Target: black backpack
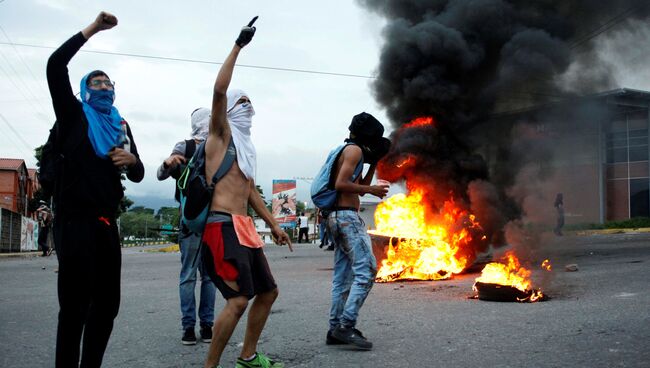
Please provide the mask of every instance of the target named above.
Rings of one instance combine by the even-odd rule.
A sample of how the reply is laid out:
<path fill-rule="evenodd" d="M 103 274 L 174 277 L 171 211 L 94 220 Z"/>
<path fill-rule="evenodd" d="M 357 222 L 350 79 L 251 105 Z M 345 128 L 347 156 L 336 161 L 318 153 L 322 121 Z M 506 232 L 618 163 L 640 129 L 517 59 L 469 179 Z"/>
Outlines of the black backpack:
<path fill-rule="evenodd" d="M 178 165 L 170 172 L 170 176 L 176 180 L 177 184 L 175 187 L 175 192 L 174 196 L 176 201 L 180 203 L 180 191 L 178 187 L 178 182 L 184 170 L 186 165 Z M 185 140 L 185 149 L 184 156 L 187 163 L 192 158 L 196 150 L 196 142 L 192 139 L 188 139 L 190 140 Z"/>
<path fill-rule="evenodd" d="M 41 151 L 40 166 L 37 172 L 38 180 L 43 194 L 45 198 L 53 197 L 55 204 L 66 186 L 63 183 L 65 163 L 82 143 L 85 136 L 80 133 L 76 134 L 61 136 L 59 122 L 55 121 L 51 129 L 46 142 L 43 146 Z M 122 125 L 125 135 L 127 134 L 126 127 Z M 78 176 L 84 173 L 70 173 Z M 76 178 L 68 179 L 69 180 L 76 180 Z"/>
<path fill-rule="evenodd" d="M 200 144 L 178 180 L 177 186 L 180 192 L 181 216 L 182 223 L 186 225 L 189 230 L 195 233 L 202 233 L 206 223 L 214 189 L 215 184 L 228 172 L 236 158 L 236 151 L 232 137 L 230 141 L 221 164 L 214 174 L 210 183 L 208 184 L 205 174 L 206 161 L 205 150 L 205 145 L 207 140 Z"/>
<path fill-rule="evenodd" d="M 57 180 L 59 177 L 62 167 L 63 156 L 60 152 L 59 148 L 57 144 L 58 140 L 58 122 L 55 122 L 50 130 L 48 138 L 41 151 L 40 166 L 37 174 L 40 185 L 45 198 L 50 198 L 55 194 Z"/>

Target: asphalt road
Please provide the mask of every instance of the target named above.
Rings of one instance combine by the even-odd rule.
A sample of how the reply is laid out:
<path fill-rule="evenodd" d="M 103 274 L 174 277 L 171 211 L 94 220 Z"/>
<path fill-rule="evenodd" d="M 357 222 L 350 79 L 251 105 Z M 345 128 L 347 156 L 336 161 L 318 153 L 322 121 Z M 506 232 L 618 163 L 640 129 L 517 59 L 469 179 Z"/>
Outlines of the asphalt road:
<path fill-rule="evenodd" d="M 537 256 L 550 258 L 556 270 L 539 281 L 552 299 L 541 303 L 527 304 L 487 302 L 468 298 L 476 274 L 459 275 L 448 281 L 376 284 L 361 312 L 358 328 L 375 344 L 374 350 L 366 352 L 325 345 L 331 274 L 332 253 L 322 251 L 313 245 L 298 245 L 292 254 L 285 248 L 267 246 L 267 255 L 280 289 L 280 295 L 261 339 L 259 349 L 293 367 L 650 367 L 650 234 L 563 237 L 546 246 Z M 123 250 L 122 295 L 121 309 L 104 360 L 104 367 L 201 367 L 208 345 L 184 346 L 180 343 L 181 332 L 178 293 L 179 254 L 141 252 L 140 247 Z M 0 258 L 0 367 L 53 367 L 57 313 L 55 257 Z M 243 338 L 243 322 L 235 332 L 222 361 L 223 367 L 232 367 Z M 579 272 L 564 272 L 564 264 L 578 263 Z M 223 301 L 218 297 L 216 309 L 223 307 Z"/>

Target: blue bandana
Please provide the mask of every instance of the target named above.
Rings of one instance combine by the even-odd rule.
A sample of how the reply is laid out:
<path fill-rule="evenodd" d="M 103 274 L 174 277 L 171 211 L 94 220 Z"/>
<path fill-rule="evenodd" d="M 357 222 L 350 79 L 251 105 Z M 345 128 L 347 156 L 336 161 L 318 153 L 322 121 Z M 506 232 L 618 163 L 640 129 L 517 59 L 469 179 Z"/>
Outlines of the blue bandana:
<path fill-rule="evenodd" d="M 83 110 L 88 122 L 88 137 L 98 157 L 107 158 L 107 154 L 111 149 L 119 144 L 118 141 L 122 132 L 121 122 L 123 120 L 118 111 L 113 105 L 115 95 L 113 90 L 95 90 L 87 88 L 86 81 L 90 73 L 82 78 L 80 85 L 80 94 Z"/>

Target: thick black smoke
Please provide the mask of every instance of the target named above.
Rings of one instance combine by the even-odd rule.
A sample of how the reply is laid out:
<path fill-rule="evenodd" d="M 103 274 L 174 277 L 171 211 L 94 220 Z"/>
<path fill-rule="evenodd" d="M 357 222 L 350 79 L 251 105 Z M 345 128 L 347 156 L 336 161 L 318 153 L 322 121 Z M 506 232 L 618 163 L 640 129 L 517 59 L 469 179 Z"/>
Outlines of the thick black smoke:
<path fill-rule="evenodd" d="M 491 125 L 495 114 L 560 100 L 572 96 L 597 92 L 614 87 L 612 67 L 599 58 L 597 47 L 599 40 L 633 27 L 648 17 L 650 6 L 643 0 L 598 1 L 581 0 L 357 0 L 361 5 L 385 18 L 387 23 L 383 33 L 384 43 L 373 88 L 376 100 L 385 108 L 393 125 L 398 128 L 418 117 L 432 116 L 436 124 L 397 130 L 394 136 L 394 146 L 379 168 L 379 175 L 392 181 L 404 180 L 410 186 L 425 187 L 431 207 L 439 209 L 450 195 L 473 211 L 491 218 L 483 220 L 493 241 L 497 242 L 506 223 L 522 215 L 522 204 L 508 195 L 508 187 L 512 186 L 519 170 L 526 166 L 526 162 L 515 162 L 502 178 L 490 178 L 487 165 L 477 147 L 481 147 L 487 136 L 477 132 L 487 129 L 509 138 L 512 134 L 509 126 Z M 548 154 L 545 149 L 532 148 L 539 153 L 538 160 Z M 524 149 L 531 148 L 523 141 L 518 143 Z"/>
<path fill-rule="evenodd" d="M 619 31 L 633 20 L 647 18 L 650 7 L 645 0 L 596 1 L 586 0 L 360 0 L 361 4 L 386 18 L 388 23 L 384 31 L 384 43 L 374 89 L 378 102 L 387 108 L 389 117 L 398 126 L 418 116 L 435 116 L 439 121 L 455 125 L 475 122 L 491 113 L 498 102 L 517 105 L 526 100 L 537 102 L 564 95 L 568 92 L 592 92 L 612 85 L 610 68 L 602 63 L 596 55 L 594 46 L 599 37 L 590 38 L 601 26 L 611 24 L 620 19 L 615 29 Z M 586 77 L 576 78 L 571 85 L 564 84 L 560 79 L 573 62 L 579 62 Z"/>

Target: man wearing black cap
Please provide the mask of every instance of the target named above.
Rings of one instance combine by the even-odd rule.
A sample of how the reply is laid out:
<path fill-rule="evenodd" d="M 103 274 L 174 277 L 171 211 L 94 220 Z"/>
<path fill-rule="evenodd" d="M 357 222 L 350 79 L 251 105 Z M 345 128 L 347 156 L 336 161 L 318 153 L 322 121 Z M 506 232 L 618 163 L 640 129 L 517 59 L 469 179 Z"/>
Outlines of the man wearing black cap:
<path fill-rule="evenodd" d="M 332 285 L 332 303 L 330 312 L 329 329 L 326 339 L 327 345 L 340 344 L 350 344 L 364 350 L 370 350 L 373 344 L 366 339 L 356 327 L 358 313 L 373 285 L 377 270 L 376 260 L 372 252 L 370 238 L 366 231 L 366 225 L 358 214 L 360 203 L 359 196 L 368 193 L 383 199 L 389 188 L 385 185 L 370 185 L 374 174 L 377 162 L 389 151 L 390 141 L 382 136 L 385 128 L 371 115 L 364 112 L 354 117 L 350 126 L 350 135 L 333 168 L 335 180 L 334 187 L 337 192 L 336 205 L 327 216 L 326 221 L 327 230 L 331 234 L 335 248 L 333 284 Z M 371 164 L 366 174 L 362 177 L 363 163 Z"/>

